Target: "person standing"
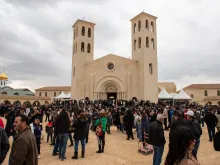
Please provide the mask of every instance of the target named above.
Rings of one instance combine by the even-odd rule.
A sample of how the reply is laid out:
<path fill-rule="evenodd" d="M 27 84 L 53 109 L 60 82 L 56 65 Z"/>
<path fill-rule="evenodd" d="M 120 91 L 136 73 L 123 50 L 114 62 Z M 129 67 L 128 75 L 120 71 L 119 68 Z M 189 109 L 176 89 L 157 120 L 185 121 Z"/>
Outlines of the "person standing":
<path fill-rule="evenodd" d="M 207 126 L 209 136 L 209 140 L 211 143 L 215 134 L 215 128 L 218 121 L 217 117 L 214 115 L 213 111 L 209 110 L 209 111 L 206 115 L 204 120 Z"/>
<path fill-rule="evenodd" d="M 164 134 L 164 131 L 162 123 L 163 123 L 164 119 L 161 113 L 157 115 L 157 120 L 151 123 L 149 127 L 148 142 L 149 144 L 153 145 L 154 149 L 153 164 L 154 165 L 160 165 L 161 163 L 164 150 L 164 147 L 166 142 Z"/>
<path fill-rule="evenodd" d="M 196 142 L 195 143 L 194 149 L 192 151 L 193 156 L 197 159 L 197 154 L 200 144 L 200 137 L 202 134 L 202 130 L 201 126 L 197 120 L 195 119 L 194 112 L 192 111 L 188 111 L 186 115 L 187 115 L 187 120 L 189 120 L 189 126 L 191 129 L 195 137 Z"/>
<path fill-rule="evenodd" d="M 81 143 L 82 148 L 81 157 L 84 158 L 85 152 L 85 143 L 87 127 L 88 121 L 86 117 L 86 115 L 81 112 L 80 111 L 77 115 L 77 118 L 74 123 L 73 126 L 75 128 L 74 135 L 75 144 L 74 149 L 74 157 L 73 155 L 72 159 L 78 159 L 78 147 L 80 141 Z"/>
<path fill-rule="evenodd" d="M 59 157 L 61 160 L 62 161 L 66 158 L 65 155 L 66 151 L 66 147 L 68 138 L 69 128 L 70 124 L 70 120 L 65 108 L 62 108 L 61 112 L 60 113 L 57 117 L 55 121 L 56 132 L 58 133 L 59 141 Z"/>
<path fill-rule="evenodd" d="M 5 129 L 6 133 L 9 139 L 10 136 L 13 136 L 13 139 L 15 137 L 15 133 L 13 125 L 15 118 L 15 111 L 12 109 L 8 109 L 8 114 L 7 112 L 5 119 L 6 117 L 7 121 Z"/>
<path fill-rule="evenodd" d="M 167 108 L 169 107 L 166 107 L 163 112 L 164 122 L 164 128 L 165 126 L 164 130 L 168 131 L 169 129 L 167 124 L 168 120 L 168 113 Z"/>
<path fill-rule="evenodd" d="M 107 133 L 110 134 L 111 134 L 111 130 L 110 129 L 113 124 L 113 120 L 111 112 L 109 110 L 107 117 Z"/>
<path fill-rule="evenodd" d="M 40 150 L 41 138 L 42 124 L 41 126 L 39 117 L 36 117 L 34 120 L 34 122 L 30 124 L 30 127 L 36 139 L 36 141 L 38 152 L 38 159 L 42 158 L 40 156 Z"/>
<path fill-rule="evenodd" d="M 15 138 L 12 145 L 11 152 L 9 158 L 9 165 L 38 165 L 38 154 L 36 141 L 35 137 L 32 132 L 29 128 L 28 124 L 29 122 L 29 118 L 25 115 L 20 115 L 15 118 L 14 125 L 16 131 L 18 131 L 18 135 Z"/>
<path fill-rule="evenodd" d="M 133 141 L 134 139 L 132 130 L 134 125 L 134 117 L 131 110 L 127 110 L 127 112 L 125 113 L 127 113 L 124 117 L 123 122 L 124 120 L 124 124 L 126 128 L 127 140 L 130 140 L 131 137 Z"/>
<path fill-rule="evenodd" d="M 49 137 L 50 139 L 52 144 L 53 134 L 53 123 L 51 119 L 50 119 L 48 123 L 45 128 L 45 130 L 47 134 L 47 144 L 49 141 Z"/>
<path fill-rule="evenodd" d="M 4 160 L 5 159 L 10 147 L 10 146 L 7 135 L 5 131 L 1 126 L 0 128 L 0 164 L 2 164 Z"/>
<path fill-rule="evenodd" d="M 216 116 L 218 121 L 216 125 L 218 133 L 219 131 L 220 133 L 220 108 L 217 112 Z"/>
<path fill-rule="evenodd" d="M 100 112 L 100 118 L 95 121 L 96 130 L 96 134 L 97 136 L 99 149 L 98 149 L 97 153 L 104 153 L 105 141 L 105 135 L 107 123 L 107 120 L 105 116 L 105 111 L 103 108 Z"/>

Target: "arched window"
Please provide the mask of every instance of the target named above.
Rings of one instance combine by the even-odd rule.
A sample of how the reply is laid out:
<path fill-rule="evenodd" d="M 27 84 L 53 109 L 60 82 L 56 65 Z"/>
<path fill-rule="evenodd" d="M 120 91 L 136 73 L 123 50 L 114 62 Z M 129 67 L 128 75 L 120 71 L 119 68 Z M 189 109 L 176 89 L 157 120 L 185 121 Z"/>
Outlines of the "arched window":
<path fill-rule="evenodd" d="M 136 50 L 136 40 L 134 40 L 134 50 Z"/>
<path fill-rule="evenodd" d="M 1 84 L 2 86 L 2 82 L 1 80 Z"/>
<path fill-rule="evenodd" d="M 208 93 L 206 89 L 204 92 L 204 96 L 208 96 Z"/>
<path fill-rule="evenodd" d="M 73 72 L 73 77 L 75 77 L 75 67 L 74 65 Z"/>
<path fill-rule="evenodd" d="M 141 21 L 139 19 L 138 24 L 138 31 L 141 31 Z"/>
<path fill-rule="evenodd" d="M 56 96 L 56 92 L 54 92 L 54 98 Z"/>
<path fill-rule="evenodd" d="M 146 37 L 146 47 L 149 48 L 149 37 Z"/>
<path fill-rule="evenodd" d="M 85 36 L 85 27 L 83 26 L 81 31 L 81 35 L 84 36 Z"/>
<path fill-rule="evenodd" d="M 149 74 L 151 74 L 152 76 L 153 72 L 153 67 L 151 62 L 149 65 Z"/>
<path fill-rule="evenodd" d="M 39 92 L 39 96 L 41 96 L 41 92 Z"/>
<path fill-rule="evenodd" d="M 152 37 L 151 42 L 151 48 L 154 49 L 155 49 L 154 40 Z"/>
<path fill-rule="evenodd" d="M 84 42 L 82 42 L 81 45 L 81 52 L 84 52 Z"/>
<path fill-rule="evenodd" d="M 76 38 L 78 35 L 78 26 L 76 29 Z"/>
<path fill-rule="evenodd" d="M 134 23 L 134 35 L 136 32 L 136 23 Z"/>
<path fill-rule="evenodd" d="M 77 42 L 76 45 L 75 52 L 77 52 Z"/>
<path fill-rule="evenodd" d="M 217 91 L 217 96 L 220 96 L 220 90 Z"/>
<path fill-rule="evenodd" d="M 154 32 L 154 24 L 155 23 L 151 22 L 151 32 Z"/>
<path fill-rule="evenodd" d="M 14 95 L 18 95 L 20 94 L 16 92 L 15 94 L 14 92 Z"/>
<path fill-rule="evenodd" d="M 88 37 L 91 38 L 91 28 L 88 28 Z"/>
<path fill-rule="evenodd" d="M 7 95 L 7 92 L 2 92 L 3 95 Z"/>
<path fill-rule="evenodd" d="M 47 97 L 47 92 L 45 92 L 45 97 Z"/>
<path fill-rule="evenodd" d="M 138 43 L 140 49 L 141 47 L 141 38 L 139 36 Z"/>
<path fill-rule="evenodd" d="M 87 46 L 87 53 L 90 53 L 90 47 L 91 47 L 89 43 Z"/>
<path fill-rule="evenodd" d="M 6 84 L 6 82 L 4 82 L 4 87 Z"/>
<path fill-rule="evenodd" d="M 145 23 L 145 27 L 148 31 L 149 28 L 148 24 L 148 20 L 146 20 Z"/>

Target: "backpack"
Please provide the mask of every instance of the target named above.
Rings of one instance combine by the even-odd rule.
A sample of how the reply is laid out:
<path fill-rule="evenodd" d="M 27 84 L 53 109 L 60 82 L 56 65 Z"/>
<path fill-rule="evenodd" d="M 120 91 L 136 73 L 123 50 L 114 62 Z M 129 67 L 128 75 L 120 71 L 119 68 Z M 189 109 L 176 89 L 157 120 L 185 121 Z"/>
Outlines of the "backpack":
<path fill-rule="evenodd" d="M 214 137 L 214 144 L 213 142 L 214 146 L 215 151 L 220 151 L 220 132 L 217 132 Z"/>
<path fill-rule="evenodd" d="M 100 119 L 99 118 L 99 123 L 96 128 L 96 132 L 95 130 L 97 136 L 102 136 L 103 132 L 102 131 L 102 123 Z"/>

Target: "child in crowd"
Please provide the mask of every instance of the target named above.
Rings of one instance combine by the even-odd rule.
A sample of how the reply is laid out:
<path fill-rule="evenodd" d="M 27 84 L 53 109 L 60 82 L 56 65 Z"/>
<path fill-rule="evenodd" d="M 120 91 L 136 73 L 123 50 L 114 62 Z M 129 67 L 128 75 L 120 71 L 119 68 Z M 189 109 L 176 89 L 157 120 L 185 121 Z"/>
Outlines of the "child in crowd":
<path fill-rule="evenodd" d="M 53 132 L 53 123 L 51 119 L 50 119 L 48 123 L 45 128 L 47 135 L 47 144 L 49 140 L 49 137 L 52 144 Z"/>

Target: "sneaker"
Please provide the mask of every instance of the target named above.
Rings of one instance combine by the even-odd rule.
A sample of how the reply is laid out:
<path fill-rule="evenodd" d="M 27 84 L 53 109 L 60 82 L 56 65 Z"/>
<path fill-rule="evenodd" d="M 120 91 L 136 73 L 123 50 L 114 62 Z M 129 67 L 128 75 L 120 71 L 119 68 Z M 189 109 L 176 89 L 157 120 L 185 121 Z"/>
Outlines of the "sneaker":
<path fill-rule="evenodd" d="M 41 159 L 41 157 L 42 156 L 38 155 L 38 159 Z"/>

